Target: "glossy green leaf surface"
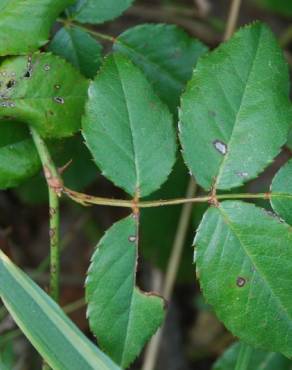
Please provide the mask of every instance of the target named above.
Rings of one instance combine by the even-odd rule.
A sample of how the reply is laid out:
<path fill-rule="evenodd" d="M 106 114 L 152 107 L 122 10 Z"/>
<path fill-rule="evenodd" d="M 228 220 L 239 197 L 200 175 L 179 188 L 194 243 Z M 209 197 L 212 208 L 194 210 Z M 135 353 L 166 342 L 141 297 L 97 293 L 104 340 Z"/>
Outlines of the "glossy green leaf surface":
<path fill-rule="evenodd" d="M 38 154 L 32 141 L 27 127 L 23 124 L 11 121 L 0 121 L 0 189 L 4 189 L 17 186 L 21 182 L 37 173 L 41 166 Z"/>
<path fill-rule="evenodd" d="M 53 53 L 62 57 L 69 62 L 88 78 L 93 78 L 97 71 L 101 63 L 101 59 L 102 45 L 86 32 L 77 28 L 67 28 L 63 27 L 57 32 L 50 44 L 49 48 Z"/>
<path fill-rule="evenodd" d="M 126 55 L 137 65 L 142 69 L 158 95 L 166 103 L 172 111 L 176 111 L 179 101 L 180 94 L 184 88 L 186 83 L 191 77 L 192 71 L 199 57 L 207 51 L 207 47 L 197 40 L 191 37 L 183 30 L 175 25 L 159 24 L 144 24 L 129 29 L 120 35 L 116 40 L 114 46 L 114 50 Z"/>
<path fill-rule="evenodd" d="M 2 0 L 0 4 L 0 56 L 25 54 L 36 50 L 48 42 L 49 34 L 50 30 L 58 15 L 68 6 L 74 2 L 71 0 L 31 0 L 27 1 L 21 0 Z"/>
<path fill-rule="evenodd" d="M 171 115 L 166 107 L 154 93 L 149 83 L 139 69 L 123 56 L 115 54 L 108 58 L 89 88 L 89 98 L 86 108 L 86 112 L 83 122 L 83 135 L 95 161 L 105 176 L 132 195 L 137 193 L 143 197 L 158 189 L 167 178 L 175 161 L 176 145 L 175 133 L 173 128 Z"/>
<path fill-rule="evenodd" d="M 18 268 L 0 250 L 0 295 L 3 302 L 9 312 L 19 327 L 40 354 L 53 369 L 58 370 L 66 370 L 79 369 L 90 370 L 95 369 L 106 370 L 118 370 L 119 368 L 91 342 L 82 333 L 64 313 L 60 307 L 22 271 Z"/>
<path fill-rule="evenodd" d="M 254 23 L 241 29 L 227 42 L 222 44 L 214 51 L 202 57 L 198 63 L 187 89 L 182 98 L 180 120 L 180 138 L 183 149 L 184 159 L 200 185 L 206 189 L 210 189 L 212 185 L 219 189 L 228 189 L 240 186 L 245 182 L 257 176 L 273 159 L 277 155 L 287 139 L 288 130 L 291 126 L 292 116 L 291 106 L 288 98 L 289 92 L 288 70 L 281 51 L 273 34 L 266 26 L 260 23 Z"/>
<path fill-rule="evenodd" d="M 88 314 L 90 326 L 103 350 L 111 356 L 115 362 L 125 368 L 136 358 L 146 343 L 162 323 L 164 314 L 163 301 L 160 297 L 148 293 L 144 293 L 135 287 L 138 236 L 137 219 L 131 215 L 112 226 L 101 240 L 93 256 L 86 283 L 86 293 L 88 304 Z"/>
<path fill-rule="evenodd" d="M 271 204 L 274 211 L 288 223 L 292 226 L 292 164 L 292 160 L 289 160 L 278 172 L 275 176 L 272 182 L 271 189 Z"/>
<path fill-rule="evenodd" d="M 43 137 L 59 137 L 70 136 L 80 128 L 81 122 L 81 115 L 83 114 L 85 101 L 87 94 L 88 83 L 86 79 L 68 63 L 64 60 L 56 56 L 49 54 L 35 54 L 31 56 L 12 57 L 5 60 L 0 67 L 0 118 L 4 118 L 8 117 L 33 125 Z"/>
<path fill-rule="evenodd" d="M 134 0 L 79 0 L 74 7 L 73 14 L 74 19 L 75 19 L 82 23 L 100 24 L 113 19 L 121 15 L 125 10 L 131 6 Z"/>
<path fill-rule="evenodd" d="M 237 201 L 227 201 L 220 204 L 217 208 L 212 207 L 206 212 L 200 225 L 195 240 L 197 273 L 203 293 L 208 303 L 212 305 L 218 317 L 233 334 L 248 344 L 268 351 L 279 352 L 288 357 L 292 355 L 292 308 L 291 289 L 292 253 L 292 238 L 291 227 L 269 213 L 265 210 L 250 204 Z"/>
<path fill-rule="evenodd" d="M 250 361 L 248 366 L 246 370 L 291 370 L 292 365 L 291 361 L 286 358 L 279 353 L 271 352 L 266 352 L 254 349 L 252 353 Z M 237 360 L 239 353 L 240 347 L 240 343 L 235 343 L 228 348 L 224 353 L 216 362 L 213 366 L 211 370 L 234 370 L 236 367 Z"/>

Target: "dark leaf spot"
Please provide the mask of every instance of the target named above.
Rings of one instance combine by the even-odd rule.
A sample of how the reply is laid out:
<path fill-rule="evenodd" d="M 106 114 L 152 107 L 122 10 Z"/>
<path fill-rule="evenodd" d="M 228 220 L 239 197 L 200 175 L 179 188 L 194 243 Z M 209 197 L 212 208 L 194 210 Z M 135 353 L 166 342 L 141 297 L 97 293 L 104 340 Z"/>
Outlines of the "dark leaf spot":
<path fill-rule="evenodd" d="M 238 277 L 236 281 L 236 285 L 239 287 L 243 287 L 246 283 L 246 279 L 242 277 Z"/>

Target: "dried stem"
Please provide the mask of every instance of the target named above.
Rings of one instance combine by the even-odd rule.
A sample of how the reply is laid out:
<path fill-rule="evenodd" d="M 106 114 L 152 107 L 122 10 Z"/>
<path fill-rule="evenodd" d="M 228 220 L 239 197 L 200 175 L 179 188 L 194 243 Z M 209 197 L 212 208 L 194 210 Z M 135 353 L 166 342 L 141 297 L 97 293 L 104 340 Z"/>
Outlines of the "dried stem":
<path fill-rule="evenodd" d="M 183 249 L 191 216 L 192 207 L 192 203 L 187 203 L 183 206 L 182 210 L 174 241 L 170 258 L 168 264 L 163 288 L 162 291 L 162 296 L 168 301 L 170 301 L 172 294 L 177 274 L 181 259 Z M 143 367 L 142 366 L 142 370 L 150 370 L 154 369 L 157 358 L 158 353 L 161 340 L 163 333 L 163 328 L 161 328 L 152 339 L 148 346 L 146 350 Z M 186 198 L 192 198 L 196 191 L 196 185 L 193 179 L 189 183 L 188 188 L 186 194 Z"/>
<path fill-rule="evenodd" d="M 230 11 L 228 17 L 227 23 L 224 35 L 224 39 L 225 41 L 229 39 L 232 35 L 233 34 L 236 27 L 237 22 L 239 14 L 241 4 L 241 0 L 232 0 L 231 2 Z"/>

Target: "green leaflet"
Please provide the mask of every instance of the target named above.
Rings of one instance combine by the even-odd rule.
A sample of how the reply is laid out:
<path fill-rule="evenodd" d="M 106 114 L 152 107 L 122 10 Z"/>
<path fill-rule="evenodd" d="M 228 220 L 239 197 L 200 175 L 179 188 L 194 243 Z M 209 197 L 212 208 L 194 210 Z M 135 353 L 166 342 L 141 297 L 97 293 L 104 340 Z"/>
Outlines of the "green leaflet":
<path fill-rule="evenodd" d="M 0 296 L 7 309 L 20 328 L 40 354 L 54 370 L 70 370 L 75 369 L 90 370 L 94 369 L 107 370 L 118 370 L 119 368 L 89 340 L 82 333 L 64 313 L 58 305 L 26 275 L 18 268 L 0 250 Z"/>
<path fill-rule="evenodd" d="M 144 24 L 129 29 L 120 35 L 116 40 L 114 46 L 114 50 L 126 55 L 136 64 L 141 68 L 153 86 L 155 91 L 165 103 L 167 103 L 172 112 L 176 112 L 179 101 L 179 98 L 186 83 L 190 78 L 194 67 L 199 57 L 207 51 L 207 47 L 197 40 L 192 38 L 184 31 L 180 28 L 174 25 L 160 24 Z"/>
<path fill-rule="evenodd" d="M 0 189 L 4 189 L 17 186 L 21 182 L 37 173 L 41 166 L 38 154 L 32 141 L 27 127 L 23 124 L 11 121 L 0 121 Z"/>
<path fill-rule="evenodd" d="M 292 160 L 289 160 L 278 172 L 275 176 L 272 182 L 271 189 L 271 204 L 274 211 L 288 223 L 292 226 L 292 181 L 291 183 L 292 175 Z"/>
<path fill-rule="evenodd" d="M 49 32 L 58 15 L 68 6 L 72 4 L 73 0 L 31 0 L 27 1 L 21 0 L 1 0 L 0 9 L 0 56 L 25 54 L 36 50 L 48 42 Z"/>
<path fill-rule="evenodd" d="M 154 93 L 149 83 L 139 69 L 123 56 L 115 54 L 106 59 L 105 63 L 90 86 L 89 91 L 89 98 L 86 108 L 86 112 L 83 122 L 83 134 L 87 144 L 97 164 L 105 176 L 132 195 L 138 194 L 143 197 L 158 189 L 167 178 L 175 161 L 176 143 L 175 134 L 172 123 L 172 118 L 167 108 Z"/>
<path fill-rule="evenodd" d="M 77 4 L 73 8 L 73 18 L 77 20 L 82 23 L 100 24 L 106 21 L 111 20 L 121 15 L 125 10 L 131 6 L 134 0 L 78 0 Z"/>
<path fill-rule="evenodd" d="M 78 69 L 79 69 L 82 74 L 89 78 L 93 78 L 101 63 L 102 55 L 101 57 L 102 45 L 86 32 L 77 28 L 66 28 L 64 27 L 57 32 L 50 44 L 49 48 L 54 54 L 62 56 L 65 59 Z"/>
<path fill-rule="evenodd" d="M 250 360 L 248 368 L 245 370 L 291 370 L 291 361 L 286 358 L 278 353 L 270 352 L 266 352 L 254 349 Z M 212 370 L 235 370 L 240 347 L 240 343 L 237 342 L 229 347 L 224 353 L 216 362 L 213 366 Z"/>
<path fill-rule="evenodd" d="M 131 215 L 113 225 L 101 240 L 93 256 L 86 283 L 86 295 L 88 303 L 88 313 L 90 326 L 97 338 L 100 345 L 121 367 L 125 368 L 137 357 L 144 345 L 156 331 L 161 324 L 164 316 L 163 301 L 160 297 L 147 293 L 143 293 L 135 287 L 136 266 L 137 262 L 138 230 L 138 221 L 135 216 Z"/>
<path fill-rule="evenodd" d="M 195 240 L 197 273 L 203 293 L 208 303 L 212 305 L 218 317 L 232 333 L 246 343 L 268 351 L 279 352 L 287 356 L 292 356 L 292 306 L 291 289 L 292 253 L 292 235 L 290 226 L 280 222 L 278 218 L 251 204 L 235 201 L 227 201 L 222 203 L 216 208 L 212 207 L 206 212 L 200 225 Z"/>
<path fill-rule="evenodd" d="M 182 98 L 180 118 L 180 138 L 186 163 L 195 176 L 199 184 L 206 189 L 210 189 L 212 185 L 219 189 L 228 189 L 240 186 L 245 182 L 257 176 L 272 160 L 279 152 L 287 139 L 288 130 L 291 126 L 292 116 L 291 106 L 288 98 L 289 90 L 288 70 L 281 51 L 273 34 L 266 26 L 260 23 L 255 23 L 241 29 L 227 42 L 221 45 L 214 51 L 202 57 L 198 63 L 187 89 Z"/>
<path fill-rule="evenodd" d="M 8 58 L 4 61 L 0 67 L 0 117 L 8 117 L 33 125 L 43 137 L 60 137 L 69 136 L 76 132 L 80 127 L 81 116 L 84 110 L 84 106 L 87 93 L 88 84 L 87 80 L 83 77 L 69 64 L 62 59 L 50 54 L 34 54 L 31 56 L 24 56 Z"/>

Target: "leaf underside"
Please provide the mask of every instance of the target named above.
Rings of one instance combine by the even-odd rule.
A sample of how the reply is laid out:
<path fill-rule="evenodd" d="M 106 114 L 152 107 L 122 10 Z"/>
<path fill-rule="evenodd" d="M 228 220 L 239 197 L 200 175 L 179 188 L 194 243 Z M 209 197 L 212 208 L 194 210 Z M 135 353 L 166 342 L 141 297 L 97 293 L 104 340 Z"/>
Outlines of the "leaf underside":
<path fill-rule="evenodd" d="M 171 115 L 166 107 L 153 92 L 152 88 L 140 70 L 123 56 L 115 54 L 107 58 L 101 70 L 91 84 L 89 90 L 89 99 L 86 106 L 86 113 L 83 120 L 83 133 L 86 143 L 102 173 L 117 185 L 123 188 L 131 195 L 145 196 L 158 189 L 167 178 L 175 161 L 176 145 L 175 133 L 173 128 Z"/>
<path fill-rule="evenodd" d="M 80 128 L 82 115 L 87 94 L 88 83 L 86 79 L 68 63 L 64 60 L 56 56 L 42 53 L 29 56 L 12 57 L 5 60 L 0 67 L 0 118 L 4 118 L 8 116 L 13 119 L 27 123 L 35 127 L 43 137 L 53 137 L 55 138 L 69 136 L 76 132 Z"/>
<path fill-rule="evenodd" d="M 164 316 L 164 302 L 160 297 L 147 293 L 143 293 L 135 287 L 138 236 L 137 231 L 137 219 L 132 215 L 112 226 L 100 242 L 92 258 L 86 283 L 86 294 L 88 305 L 88 313 L 90 326 L 103 350 L 110 355 L 116 363 L 125 368 L 137 357 L 145 344 L 155 332 L 161 324 Z"/>
<path fill-rule="evenodd" d="M 221 45 L 214 51 L 201 57 L 194 72 L 193 77 L 182 97 L 180 120 L 180 139 L 183 149 L 183 155 L 187 165 L 194 175 L 201 186 L 209 190 L 213 184 L 217 189 L 228 189 L 240 186 L 245 182 L 257 176 L 273 159 L 277 155 L 287 139 L 288 130 L 291 126 L 292 112 L 289 100 L 289 86 L 288 69 L 277 41 L 271 31 L 264 25 L 260 23 L 255 23 L 241 29 L 227 42 Z"/>
<path fill-rule="evenodd" d="M 200 225 L 195 239 L 197 271 L 203 293 L 206 299 L 213 307 L 218 317 L 233 334 L 249 344 L 267 351 L 279 352 L 288 357 L 292 355 L 292 310 L 291 287 L 292 255 L 292 236 L 291 227 L 266 211 L 251 204 L 235 201 L 227 201 L 222 203 L 216 208 L 212 207 L 206 212 Z"/>

